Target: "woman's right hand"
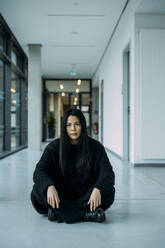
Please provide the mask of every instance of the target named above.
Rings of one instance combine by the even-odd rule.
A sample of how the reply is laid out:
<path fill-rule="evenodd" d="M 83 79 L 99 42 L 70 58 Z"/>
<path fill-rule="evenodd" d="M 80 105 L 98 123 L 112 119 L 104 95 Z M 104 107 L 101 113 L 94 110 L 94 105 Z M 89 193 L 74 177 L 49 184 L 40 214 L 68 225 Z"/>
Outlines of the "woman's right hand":
<path fill-rule="evenodd" d="M 48 187 L 47 192 L 47 200 L 48 204 L 52 206 L 54 209 L 55 207 L 59 208 L 59 204 L 60 200 L 59 198 L 58 193 L 54 185 L 52 185 Z"/>

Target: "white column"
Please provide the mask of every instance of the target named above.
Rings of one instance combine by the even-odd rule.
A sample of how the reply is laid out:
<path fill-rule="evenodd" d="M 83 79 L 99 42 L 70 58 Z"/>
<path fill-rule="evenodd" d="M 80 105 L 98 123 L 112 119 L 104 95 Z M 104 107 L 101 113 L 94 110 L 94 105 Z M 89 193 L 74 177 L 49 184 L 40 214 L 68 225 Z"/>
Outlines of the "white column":
<path fill-rule="evenodd" d="M 32 44 L 28 44 L 29 50 L 29 60 L 28 71 L 29 69 L 28 78 L 28 146 L 29 150 L 41 150 L 42 120 L 42 92 L 41 71 L 41 45 L 37 44 L 36 45 Z"/>

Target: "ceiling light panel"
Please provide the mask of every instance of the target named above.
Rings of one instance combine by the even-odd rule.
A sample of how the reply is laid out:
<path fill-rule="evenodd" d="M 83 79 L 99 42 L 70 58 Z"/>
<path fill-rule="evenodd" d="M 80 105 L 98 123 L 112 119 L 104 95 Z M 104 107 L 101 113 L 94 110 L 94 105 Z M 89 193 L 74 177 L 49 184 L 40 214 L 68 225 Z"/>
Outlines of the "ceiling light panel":
<path fill-rule="evenodd" d="M 104 17 L 104 14 L 48 14 L 49 17 Z"/>
<path fill-rule="evenodd" d="M 66 47 L 66 48 L 68 47 L 75 48 L 73 47 L 84 48 L 82 47 L 87 48 L 85 47 L 89 48 L 87 47 L 91 48 L 96 46 L 94 45 L 54 45 L 54 47 Z"/>

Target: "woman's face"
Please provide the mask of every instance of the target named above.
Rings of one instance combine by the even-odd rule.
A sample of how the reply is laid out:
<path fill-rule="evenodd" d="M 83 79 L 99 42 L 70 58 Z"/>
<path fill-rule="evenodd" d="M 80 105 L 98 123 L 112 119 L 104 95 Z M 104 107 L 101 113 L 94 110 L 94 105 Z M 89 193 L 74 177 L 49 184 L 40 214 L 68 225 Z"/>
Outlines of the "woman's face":
<path fill-rule="evenodd" d="M 75 116 L 70 115 L 67 120 L 66 126 L 66 130 L 68 135 L 71 140 L 72 143 L 75 144 L 77 143 L 77 141 L 81 134 L 81 124 L 78 118 Z"/>

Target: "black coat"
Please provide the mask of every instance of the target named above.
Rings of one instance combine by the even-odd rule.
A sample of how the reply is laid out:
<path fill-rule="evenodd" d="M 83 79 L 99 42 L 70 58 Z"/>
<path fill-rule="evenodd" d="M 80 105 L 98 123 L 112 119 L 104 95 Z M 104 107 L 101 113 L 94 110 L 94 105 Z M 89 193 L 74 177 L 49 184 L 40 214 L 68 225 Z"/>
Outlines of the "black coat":
<path fill-rule="evenodd" d="M 77 173 L 75 165 L 76 161 L 77 150 L 76 145 L 71 145 L 71 158 L 68 162 L 68 170 L 67 177 L 64 177 L 61 172 L 59 165 L 59 143 L 60 139 L 56 139 L 49 143 L 45 149 L 39 161 L 36 166 L 33 177 L 34 183 L 34 191 L 38 193 L 41 197 L 45 197 L 47 190 L 48 186 L 53 185 L 55 186 L 60 196 L 61 193 L 65 199 L 76 199 L 82 196 L 91 188 L 97 187 L 103 193 L 111 192 L 114 185 L 114 181 L 115 177 L 113 170 L 104 148 L 102 144 L 90 137 L 88 137 L 89 141 L 89 149 L 90 161 L 89 166 L 84 166 L 81 171 L 81 173 Z"/>

